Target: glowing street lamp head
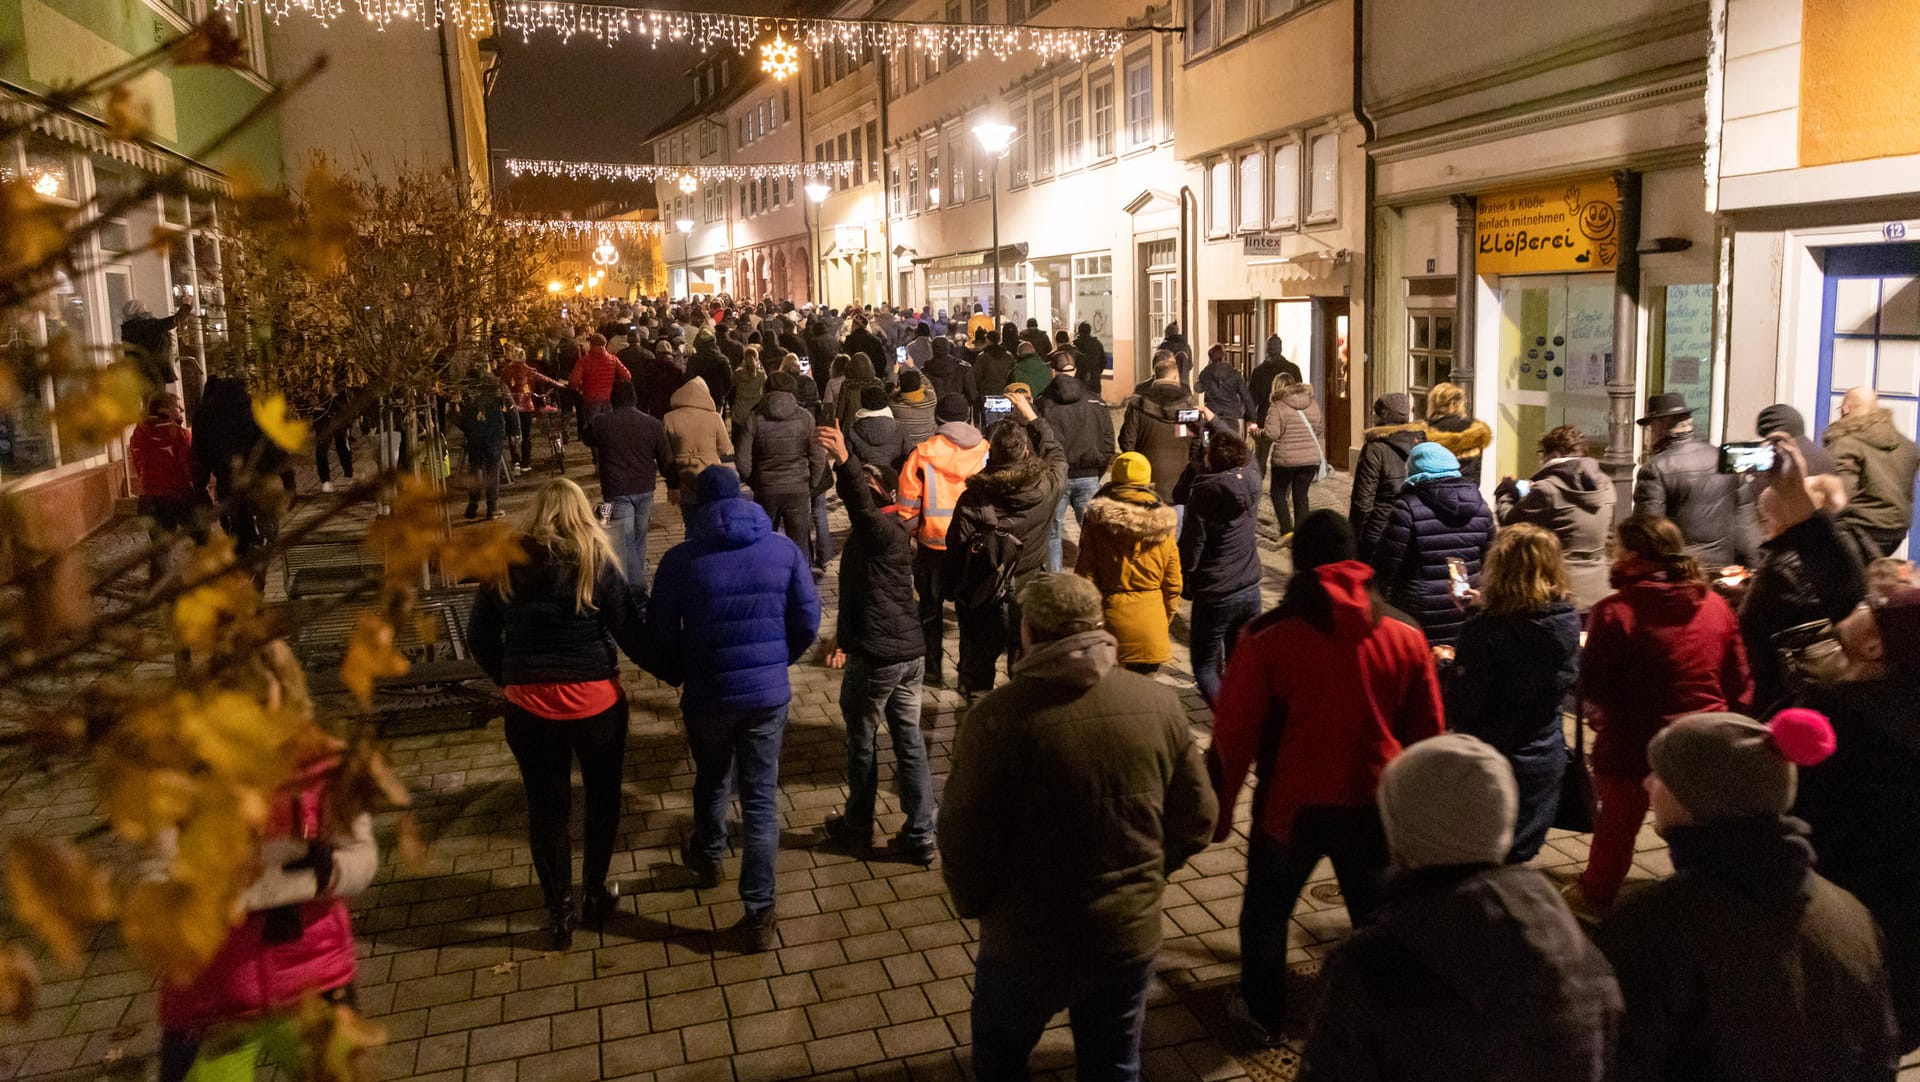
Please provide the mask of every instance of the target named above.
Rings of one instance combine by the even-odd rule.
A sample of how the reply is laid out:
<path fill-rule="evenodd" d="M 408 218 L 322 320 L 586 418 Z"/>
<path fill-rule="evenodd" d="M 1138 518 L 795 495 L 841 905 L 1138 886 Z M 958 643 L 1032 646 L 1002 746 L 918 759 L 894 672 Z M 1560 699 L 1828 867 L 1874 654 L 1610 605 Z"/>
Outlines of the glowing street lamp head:
<path fill-rule="evenodd" d="M 761 46 L 762 70 L 778 81 L 783 81 L 797 73 L 798 67 L 798 49 L 777 31 L 775 37 Z"/>
<path fill-rule="evenodd" d="M 562 291 L 563 287 L 562 283 L 557 279 L 549 282 L 546 289 L 551 293 L 558 293 Z"/>
<path fill-rule="evenodd" d="M 1016 130 L 1012 125 L 993 123 L 980 123 L 972 129 L 984 150 L 993 154 L 1006 154 Z"/>
<path fill-rule="evenodd" d="M 698 182 L 694 176 L 690 173 L 686 173 L 681 175 L 678 181 L 678 187 L 681 192 L 687 194 L 692 194 L 698 190 Z"/>
<path fill-rule="evenodd" d="M 816 204 L 824 201 L 830 193 L 832 189 L 827 185 L 818 181 L 807 183 L 804 190 L 809 199 Z"/>
<path fill-rule="evenodd" d="M 679 231 L 683 233 L 691 233 L 695 223 L 691 218 L 682 218 L 676 220 L 674 224 Z"/>

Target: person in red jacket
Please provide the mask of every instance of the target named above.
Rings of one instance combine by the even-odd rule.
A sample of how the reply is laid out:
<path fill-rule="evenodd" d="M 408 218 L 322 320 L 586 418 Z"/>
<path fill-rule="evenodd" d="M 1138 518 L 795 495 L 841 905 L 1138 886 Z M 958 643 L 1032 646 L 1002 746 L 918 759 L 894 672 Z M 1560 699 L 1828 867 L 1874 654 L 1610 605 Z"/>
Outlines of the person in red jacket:
<path fill-rule="evenodd" d="M 193 481 L 191 432 L 185 425 L 184 408 L 180 397 L 170 392 L 157 393 L 149 400 L 147 414 L 128 439 L 128 454 L 138 492 L 138 513 L 150 520 L 150 536 L 155 550 L 150 560 L 151 584 L 157 584 L 165 572 L 169 554 L 161 546 L 182 531 L 194 527 L 197 510 L 208 502 L 204 489 L 196 489 Z"/>
<path fill-rule="evenodd" d="M 509 435 L 518 440 L 518 465 L 523 470 L 531 469 L 533 418 L 540 408 L 535 399 L 536 388 L 561 388 L 568 385 L 542 373 L 527 362 L 525 349 L 514 344 L 507 349 L 508 364 L 500 371 L 501 382 L 512 402 L 515 417 L 509 421 Z"/>
<path fill-rule="evenodd" d="M 1680 528 L 1667 518 L 1636 514 L 1619 525 L 1611 581 L 1617 591 L 1594 605 L 1580 667 L 1579 690 L 1586 718 L 1595 730 L 1592 767 L 1597 808 L 1588 866 L 1567 898 L 1577 913 L 1596 917 L 1610 910 L 1632 862 L 1636 839 L 1649 807 L 1647 747 L 1655 735 L 1674 719 L 1700 712 L 1746 712 L 1754 690 L 1738 621 L 1728 605 L 1708 587 L 1705 571 L 1688 552 Z"/>
<path fill-rule="evenodd" d="M 633 378 L 626 366 L 608 350 L 606 337 L 596 333 L 588 337 L 588 351 L 577 360 L 567 381 L 579 397 L 581 405 L 579 423 L 581 440 L 586 441 L 592 418 L 610 409 L 612 386 L 618 382 L 631 382 Z"/>
<path fill-rule="evenodd" d="M 1295 570 L 1279 607 L 1249 624 L 1227 666 L 1214 712 L 1213 744 L 1208 756 L 1222 810 L 1214 841 L 1225 841 L 1231 834 L 1234 804 L 1250 765 L 1258 773 L 1240 929 L 1242 992 L 1229 1009 L 1258 1044 L 1274 1045 L 1285 1015 L 1287 932 L 1297 898 L 1322 856 L 1331 858 L 1352 921 L 1365 924 L 1379 899 L 1390 857 L 1375 800 L 1380 775 L 1403 747 L 1443 731 L 1443 706 L 1434 660 L 1422 631 L 1374 594 L 1372 568 L 1358 560 L 1354 534 L 1344 515 L 1322 509 L 1302 518 L 1292 541 Z"/>

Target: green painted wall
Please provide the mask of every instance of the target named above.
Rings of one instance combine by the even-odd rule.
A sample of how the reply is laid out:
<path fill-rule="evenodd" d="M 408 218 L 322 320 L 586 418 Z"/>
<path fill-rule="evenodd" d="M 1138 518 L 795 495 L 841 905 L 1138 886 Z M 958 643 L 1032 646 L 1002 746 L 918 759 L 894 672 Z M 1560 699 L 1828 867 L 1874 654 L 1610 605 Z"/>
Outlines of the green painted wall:
<path fill-rule="evenodd" d="M 142 0 L 0 0 L 0 41 L 24 42 L 24 49 L 10 49 L 0 56 L 0 78 L 38 92 L 88 77 L 114 63 L 147 50 L 177 32 L 171 23 Z M 164 63 L 129 86 L 137 100 L 152 103 L 154 142 L 187 155 L 197 155 L 210 140 L 268 93 L 254 80 L 239 72 L 217 67 L 174 68 Z M 278 124 L 271 115 L 236 136 L 225 148 L 207 158 L 210 165 L 275 185 L 282 180 L 282 159 Z"/>

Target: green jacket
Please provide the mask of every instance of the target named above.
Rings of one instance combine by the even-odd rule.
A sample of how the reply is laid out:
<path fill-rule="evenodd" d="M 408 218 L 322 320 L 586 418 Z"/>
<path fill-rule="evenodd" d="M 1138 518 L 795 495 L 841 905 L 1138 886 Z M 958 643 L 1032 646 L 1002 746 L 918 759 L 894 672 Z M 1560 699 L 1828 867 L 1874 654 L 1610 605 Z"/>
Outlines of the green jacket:
<path fill-rule="evenodd" d="M 1009 383 L 1018 382 L 1027 384 L 1036 400 L 1051 382 L 1054 373 L 1043 358 L 1029 356 L 1020 360 L 1011 371 Z"/>
<path fill-rule="evenodd" d="M 1848 504 L 1841 519 L 1873 529 L 1886 530 L 1907 528 L 1912 520 L 1914 479 L 1920 464 L 1920 447 L 1897 430 L 1889 410 L 1879 408 L 1831 421 L 1822 438 L 1834 462 L 1834 469 L 1847 487 Z"/>

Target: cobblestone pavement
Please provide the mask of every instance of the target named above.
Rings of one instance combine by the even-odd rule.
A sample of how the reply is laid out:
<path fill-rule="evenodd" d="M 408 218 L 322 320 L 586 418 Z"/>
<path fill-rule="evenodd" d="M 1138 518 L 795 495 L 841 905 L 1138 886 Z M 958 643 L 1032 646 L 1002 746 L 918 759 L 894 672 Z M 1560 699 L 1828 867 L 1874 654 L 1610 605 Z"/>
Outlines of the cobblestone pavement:
<path fill-rule="evenodd" d="M 838 675 L 811 660 L 793 669 L 793 708 L 782 760 L 778 950 L 747 955 L 725 930 L 742 913 L 731 877 L 712 891 L 692 890 L 674 852 L 690 828 L 692 775 L 673 691 L 627 668 L 634 713 L 625 766 L 625 811 L 613 869 L 628 903 L 604 932 L 581 931 L 567 954 L 540 950 L 542 913 L 526 846 L 524 795 L 497 719 L 484 728 L 395 738 L 394 755 L 432 840 L 430 866 L 413 875 L 389 865 L 354 908 L 361 950 L 359 1003 L 390 1032 L 375 1061 L 378 1077 L 458 1082 L 579 1082 L 583 1080 L 934 1079 L 967 1078 L 968 1011 L 976 927 L 955 917 L 937 869 L 855 858 L 821 847 L 817 827 L 844 800 L 843 731 L 837 705 Z M 1233 1043 L 1219 1007 L 1235 976 L 1248 806 L 1241 804 L 1234 841 L 1203 852 L 1172 879 L 1164 900 L 1164 942 L 1146 1028 L 1146 1077 L 1154 1081 L 1292 1077 L 1290 1051 L 1258 1053 Z M 0 1077 L 142 1077 L 157 1041 L 151 985 L 109 935 L 99 937 L 79 974 L 50 973 L 39 1012 L 24 1026 L 0 1023 Z M 46 773 L 17 758 L 0 762 L 0 827 L 68 834 L 94 823 L 95 803 L 75 772 Z M 1293 955 L 1304 973 L 1348 932 L 1347 919 L 1324 864 L 1293 922 Z M 923 716 L 936 792 L 946 776 L 959 696 L 929 690 Z M 1034 1061 L 1041 1074 L 1070 1078 L 1071 1040 L 1062 1016 L 1043 1038 Z M 1192 685 L 1182 646 L 1163 678 L 1180 688 L 1197 734 L 1205 740 L 1209 715 Z M 1579 870 L 1587 851 L 1583 838 L 1556 835 L 1540 862 L 1559 875 Z M 679 514 L 662 499 L 654 507 L 653 559 L 682 537 Z M 1289 561 L 1269 538 L 1265 548 L 1267 602 L 1276 601 Z M 1636 877 L 1670 871 L 1658 839 L 1644 832 Z M 902 821 L 889 789 L 891 754 L 883 751 L 881 827 L 894 831 Z M 1316 490 L 1315 504 L 1345 504 L 1343 476 Z M 506 490 L 509 511 L 528 497 L 525 480 Z M 830 621 L 837 590 L 832 576 L 822 586 Z"/>

